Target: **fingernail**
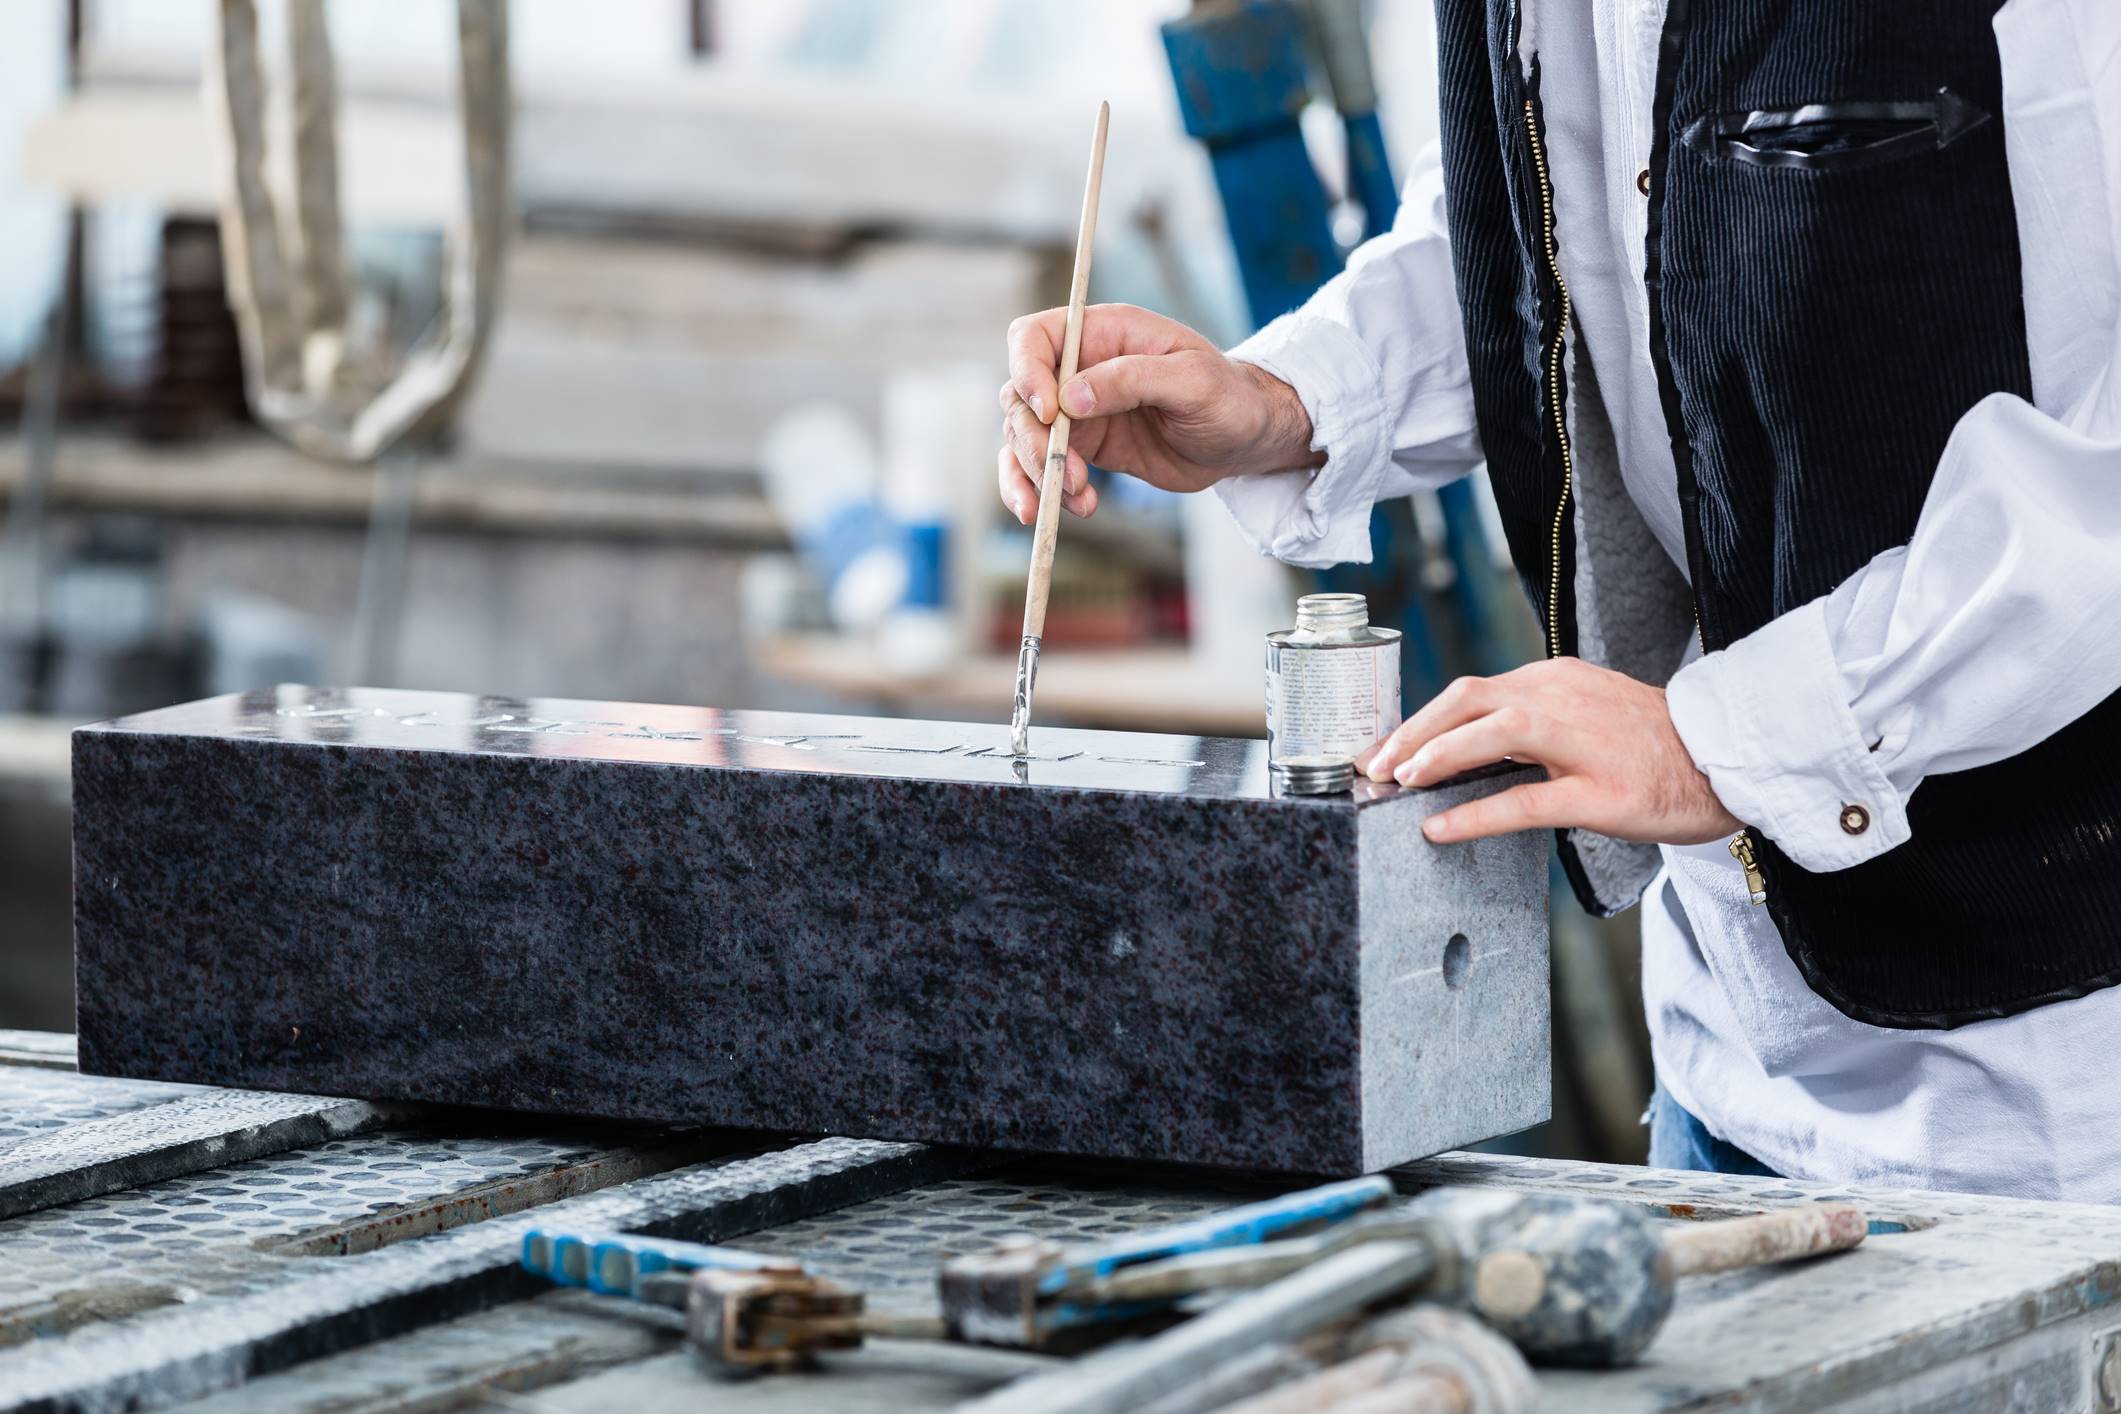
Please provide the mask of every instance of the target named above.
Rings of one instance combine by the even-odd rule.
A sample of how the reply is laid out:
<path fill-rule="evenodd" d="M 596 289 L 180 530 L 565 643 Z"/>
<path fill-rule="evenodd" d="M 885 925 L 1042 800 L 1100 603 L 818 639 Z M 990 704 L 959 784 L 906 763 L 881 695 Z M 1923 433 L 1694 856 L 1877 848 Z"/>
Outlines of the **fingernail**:
<path fill-rule="evenodd" d="M 1400 764 L 1394 773 L 1394 778 L 1402 785 L 1412 785 L 1418 773 L 1418 760 L 1411 759 Z"/>
<path fill-rule="evenodd" d="M 1448 838 L 1449 828 L 1445 815 L 1437 815 L 1428 818 L 1423 823 L 1422 829 L 1426 838 L 1433 842 L 1440 842 Z"/>
<path fill-rule="evenodd" d="M 1426 775 L 1430 764 L 1430 753 L 1425 749 L 1416 753 L 1408 763 L 1409 770 L 1404 778 L 1405 782 L 1410 784 Z"/>
<path fill-rule="evenodd" d="M 1041 395 L 1033 395 L 1028 401 L 1028 406 L 1041 421 L 1045 420 L 1045 412 Z"/>
<path fill-rule="evenodd" d="M 1086 380 L 1076 379 L 1068 384 L 1061 392 L 1061 402 L 1064 409 L 1072 416 L 1082 416 L 1091 413 L 1095 406 L 1095 396 Z"/>

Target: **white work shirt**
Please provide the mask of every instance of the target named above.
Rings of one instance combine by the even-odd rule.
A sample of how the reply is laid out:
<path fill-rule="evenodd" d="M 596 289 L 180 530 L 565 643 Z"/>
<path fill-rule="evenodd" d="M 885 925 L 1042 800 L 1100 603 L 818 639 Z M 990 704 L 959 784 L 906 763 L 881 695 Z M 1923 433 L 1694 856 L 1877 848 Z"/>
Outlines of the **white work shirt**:
<path fill-rule="evenodd" d="M 1994 394 L 1966 412 L 1945 448 L 1911 543 L 1880 554 L 1831 593 L 1680 669 L 1668 688 L 1674 724 L 1727 807 L 1813 871 L 1854 866 L 1909 839 L 1905 802 L 1928 776 L 2002 760 L 2036 744 L 2121 688 L 2121 5 L 2114 0 L 2009 0 L 1997 14 L 2008 156 L 2021 245 L 2033 402 Z M 2121 1201 L 2121 987 L 1950 1031 L 1884 1029 L 1854 1021 L 1808 989 L 1722 843 L 1663 851 L 1665 868 L 1643 902 L 1644 993 L 1657 1073 L 1669 1092 L 1719 1136 L 1793 1177 L 2094 1201 Z M 1324 290 L 1234 352 L 1293 384 L 1310 414 L 1324 469 L 1234 479 L 1216 489 L 1259 548 L 1302 566 L 1367 560 L 1369 505 L 1464 475 L 1480 457 L 1434 157 L 1411 179 L 1395 230 L 1366 244 Z M 1649 351 L 1643 260 L 1647 209 L 1636 178 L 1649 164 L 1661 4 L 1656 0 L 1525 0 L 1526 51 L 1538 51 L 1560 261 L 1616 440 L 1626 493 L 1682 575 L 1687 568 L 1674 462 Z M 1874 823 L 1853 837 L 1838 824 L 1842 801 L 1866 802 Z"/>

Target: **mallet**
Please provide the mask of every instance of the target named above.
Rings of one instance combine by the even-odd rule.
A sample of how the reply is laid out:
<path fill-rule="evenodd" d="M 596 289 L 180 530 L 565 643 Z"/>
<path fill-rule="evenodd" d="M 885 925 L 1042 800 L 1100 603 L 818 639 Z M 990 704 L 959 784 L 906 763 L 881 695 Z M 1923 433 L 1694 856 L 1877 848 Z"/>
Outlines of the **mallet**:
<path fill-rule="evenodd" d="M 1066 386 L 1077 371 L 1109 119 L 1109 103 L 1099 103 L 1080 221 L 1056 392 L 1056 405 L 1041 479 L 1011 716 L 1011 752 L 1018 757 L 1028 756 L 1031 707 L 1044 628 L 1067 459 L 1070 418 L 1058 405 L 1058 389 Z"/>

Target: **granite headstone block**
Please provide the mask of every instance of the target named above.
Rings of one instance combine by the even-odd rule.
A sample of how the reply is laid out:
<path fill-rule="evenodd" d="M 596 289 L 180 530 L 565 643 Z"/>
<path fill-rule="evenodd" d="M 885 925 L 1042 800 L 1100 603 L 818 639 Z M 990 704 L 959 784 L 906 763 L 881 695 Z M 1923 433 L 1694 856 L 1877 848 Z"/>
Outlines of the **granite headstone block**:
<path fill-rule="evenodd" d="M 161 710 L 79 730 L 73 740 L 80 1066 L 93 1073 L 349 1096 L 1332 1173 L 1373 1169 L 1532 1125 L 1549 1113 L 1545 839 L 1537 834 L 1437 848 L 1418 833 L 1425 814 L 1524 778 L 1509 772 L 1421 793 L 1369 786 L 1328 798 L 1278 797 L 1259 742 L 1037 728 L 1031 761 L 1007 755 L 1007 727 L 396 691 L 283 688 Z"/>

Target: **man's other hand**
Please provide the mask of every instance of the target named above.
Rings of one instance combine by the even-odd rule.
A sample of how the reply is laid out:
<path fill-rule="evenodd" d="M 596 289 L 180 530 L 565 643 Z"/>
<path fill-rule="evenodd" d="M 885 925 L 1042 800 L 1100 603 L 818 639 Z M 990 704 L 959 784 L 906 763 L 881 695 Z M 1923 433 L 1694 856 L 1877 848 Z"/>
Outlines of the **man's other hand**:
<path fill-rule="evenodd" d="M 1086 476 L 1090 462 L 1176 492 L 1202 490 L 1226 476 L 1318 466 L 1324 459 L 1310 450 L 1312 424 L 1293 388 L 1253 366 L 1232 360 L 1187 326 L 1131 305 L 1097 305 L 1086 308 L 1077 375 L 1064 389 L 1055 387 L 1067 311 L 1058 307 L 1015 320 L 1008 332 L 1010 380 L 1000 389 L 1003 423 L 998 485 L 1002 501 L 1024 525 L 1035 519 L 1050 422 L 1063 407 L 1073 422 L 1061 504 L 1079 517 L 1091 515 L 1098 499 Z"/>
<path fill-rule="evenodd" d="M 1455 807 L 1424 822 L 1424 835 L 1439 844 L 1534 828 L 1580 828 L 1639 842 L 1695 844 L 1735 832 L 1741 825 L 1720 803 L 1671 724 L 1663 690 L 1571 657 L 1534 663 L 1494 678 L 1458 678 L 1382 741 L 1357 757 L 1357 769 L 1376 781 L 1426 786 L 1502 758 L 1545 766 L 1549 778 Z"/>

